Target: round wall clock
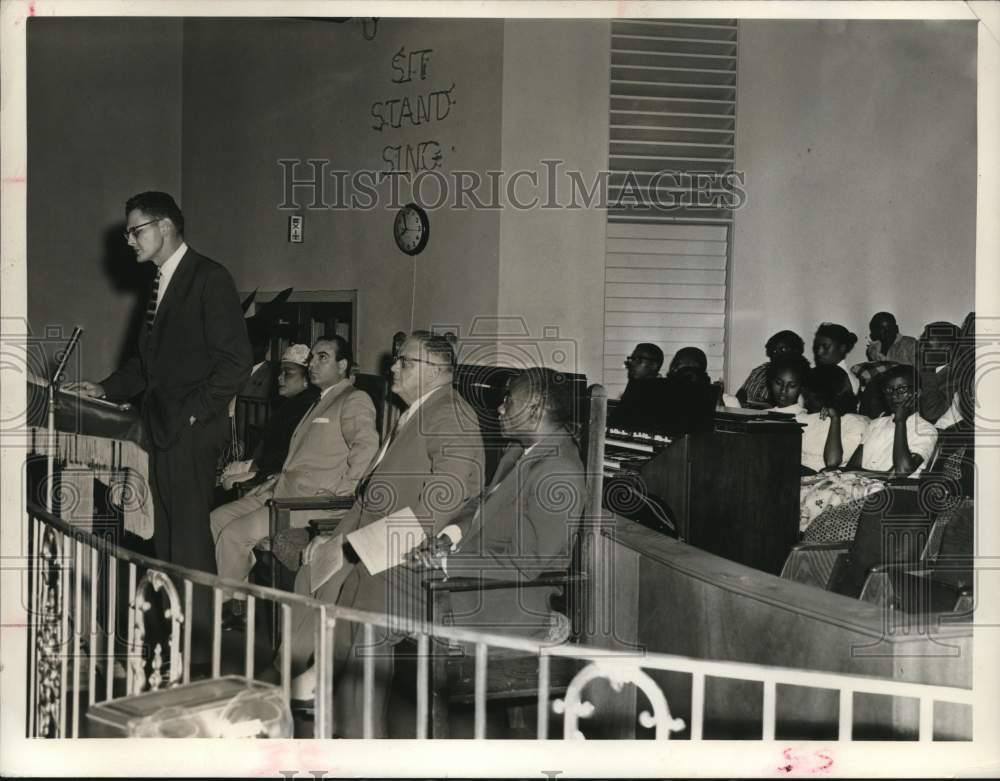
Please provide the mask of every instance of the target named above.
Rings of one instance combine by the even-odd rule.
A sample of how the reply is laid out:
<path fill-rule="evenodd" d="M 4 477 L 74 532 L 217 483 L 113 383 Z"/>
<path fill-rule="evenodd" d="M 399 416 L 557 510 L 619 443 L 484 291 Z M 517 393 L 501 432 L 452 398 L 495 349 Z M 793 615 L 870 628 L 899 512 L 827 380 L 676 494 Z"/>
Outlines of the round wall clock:
<path fill-rule="evenodd" d="M 411 256 L 419 253 L 426 247 L 429 237 L 429 219 L 424 209 L 414 203 L 410 203 L 401 208 L 394 218 L 394 237 L 397 245 L 401 251 Z"/>

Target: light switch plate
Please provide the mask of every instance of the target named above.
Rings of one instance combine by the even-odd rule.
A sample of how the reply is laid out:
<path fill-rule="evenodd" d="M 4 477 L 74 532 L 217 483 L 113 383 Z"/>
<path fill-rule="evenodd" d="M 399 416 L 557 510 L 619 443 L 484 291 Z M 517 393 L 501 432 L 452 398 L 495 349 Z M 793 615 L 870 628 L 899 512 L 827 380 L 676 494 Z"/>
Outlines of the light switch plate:
<path fill-rule="evenodd" d="M 288 219 L 288 241 L 291 243 L 303 243 L 304 237 L 304 217 L 301 215 L 290 215 Z"/>

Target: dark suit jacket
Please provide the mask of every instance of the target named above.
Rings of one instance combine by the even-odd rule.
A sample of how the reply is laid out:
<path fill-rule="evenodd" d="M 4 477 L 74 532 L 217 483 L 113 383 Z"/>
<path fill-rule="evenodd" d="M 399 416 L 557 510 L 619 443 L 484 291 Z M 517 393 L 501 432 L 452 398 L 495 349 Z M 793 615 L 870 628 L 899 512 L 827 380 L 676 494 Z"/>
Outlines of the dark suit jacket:
<path fill-rule="evenodd" d="M 238 393 L 242 397 L 270 401 L 276 396 L 273 370 L 269 362 L 263 362 L 250 376 L 248 380 Z"/>
<path fill-rule="evenodd" d="M 252 363 L 252 355 L 238 294 L 230 274 L 223 266 L 198 254 L 189 247 L 180 261 L 157 311 L 152 331 L 141 326 L 137 354 L 101 383 L 109 397 L 131 398 L 143 391 L 142 416 L 153 445 L 159 449 L 169 449 L 193 415 L 196 419 L 195 426 L 216 429 L 224 436 L 229 403 L 247 381 Z"/>

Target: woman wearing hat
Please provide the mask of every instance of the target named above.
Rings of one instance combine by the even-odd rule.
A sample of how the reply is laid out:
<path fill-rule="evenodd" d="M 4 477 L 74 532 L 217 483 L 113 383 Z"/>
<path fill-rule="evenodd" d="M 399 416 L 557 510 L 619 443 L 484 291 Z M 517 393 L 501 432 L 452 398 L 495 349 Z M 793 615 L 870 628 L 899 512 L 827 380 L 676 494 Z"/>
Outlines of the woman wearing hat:
<path fill-rule="evenodd" d="M 307 369 L 310 353 L 309 347 L 303 344 L 291 344 L 282 355 L 277 382 L 280 402 L 268 422 L 261 439 L 250 460 L 234 462 L 227 467 L 222 476 L 223 486 L 228 491 L 236 484 L 251 480 L 256 474 L 267 475 L 280 471 L 288 451 L 291 436 L 302 417 L 319 395 L 319 390 L 309 384 Z"/>

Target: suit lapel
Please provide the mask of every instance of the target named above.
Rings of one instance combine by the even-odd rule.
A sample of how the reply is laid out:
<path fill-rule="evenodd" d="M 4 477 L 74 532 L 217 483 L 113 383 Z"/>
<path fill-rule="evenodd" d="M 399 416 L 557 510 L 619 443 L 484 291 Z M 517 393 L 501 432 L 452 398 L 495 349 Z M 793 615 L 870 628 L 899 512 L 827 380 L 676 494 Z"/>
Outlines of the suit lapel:
<path fill-rule="evenodd" d="M 433 409 L 435 404 L 450 403 L 452 390 L 448 387 L 436 392 L 424 403 L 417 409 L 413 416 L 408 419 L 401 428 L 398 422 L 389 436 L 386 448 L 380 460 L 377 454 L 372 464 L 359 482 L 359 491 L 364 492 L 360 488 L 367 484 L 368 479 L 384 465 L 391 462 L 395 450 L 400 449 L 400 443 L 413 436 L 415 431 L 420 431 L 420 416 Z"/>
<path fill-rule="evenodd" d="M 313 421 L 327 412 L 336 399 L 344 393 L 352 385 L 349 383 L 337 391 L 332 390 L 323 397 L 318 398 L 314 406 L 303 416 L 292 435 L 286 460 L 291 458 L 302 444 Z"/>
<path fill-rule="evenodd" d="M 193 278 L 197 264 L 195 258 L 195 253 L 188 247 L 178 263 L 161 302 L 157 309 L 149 342 L 150 347 L 157 345 L 161 336 L 164 325 L 169 317 L 171 309 L 175 308 L 175 302 L 184 298 Z"/>

